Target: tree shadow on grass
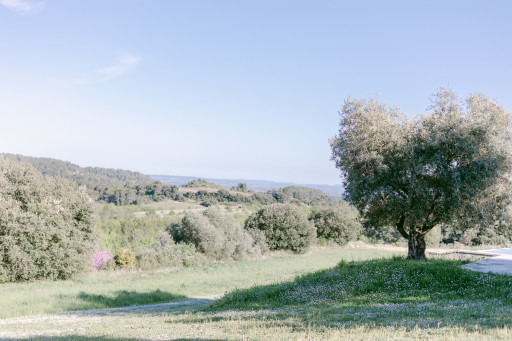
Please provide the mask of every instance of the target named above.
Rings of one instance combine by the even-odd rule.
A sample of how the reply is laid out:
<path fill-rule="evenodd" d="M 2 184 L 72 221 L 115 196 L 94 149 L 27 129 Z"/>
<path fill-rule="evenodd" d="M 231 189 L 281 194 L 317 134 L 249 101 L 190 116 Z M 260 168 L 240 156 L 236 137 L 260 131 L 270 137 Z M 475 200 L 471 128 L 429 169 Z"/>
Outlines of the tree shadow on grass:
<path fill-rule="evenodd" d="M 89 294 L 82 292 L 77 296 L 81 301 L 67 307 L 67 311 L 66 315 L 89 316 L 136 315 L 146 315 L 179 314 L 187 312 L 199 310 L 208 306 L 216 301 L 212 298 L 190 298 L 182 295 L 178 295 L 158 290 L 150 292 L 142 293 L 134 291 L 118 291 L 111 295 Z"/>
<path fill-rule="evenodd" d="M 157 290 L 146 292 L 142 292 L 122 290 L 121 291 L 117 291 L 112 294 L 97 294 L 81 292 L 77 295 L 79 302 L 74 303 L 66 308 L 67 311 L 88 310 L 124 307 L 136 305 L 147 305 L 174 301 L 186 298 L 186 296 L 173 294 L 165 291 Z"/>

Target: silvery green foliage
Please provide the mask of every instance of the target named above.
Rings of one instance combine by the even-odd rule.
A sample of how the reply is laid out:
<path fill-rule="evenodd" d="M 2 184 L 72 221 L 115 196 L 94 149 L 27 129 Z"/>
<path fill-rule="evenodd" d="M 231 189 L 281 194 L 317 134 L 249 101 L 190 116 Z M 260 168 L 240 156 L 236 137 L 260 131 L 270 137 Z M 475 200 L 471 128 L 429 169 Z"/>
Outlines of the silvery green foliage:
<path fill-rule="evenodd" d="M 258 256 L 265 251 L 265 247 L 259 241 L 255 242 L 251 235 L 240 226 L 231 215 L 223 213 L 220 209 L 212 207 L 202 212 L 197 212 L 187 211 L 182 221 L 180 228 L 180 233 L 183 241 L 195 246 L 198 251 L 207 255 L 213 258 L 220 259 L 230 258 L 235 260 L 246 259 Z"/>
<path fill-rule="evenodd" d="M 95 239 L 93 231 L 93 212 L 89 197 L 85 194 L 85 189 L 80 188 L 68 181 L 60 178 L 45 178 L 30 165 L 7 162 L 2 162 L 0 166 L 0 281 L 23 281 L 39 279 L 65 279 L 91 266 L 93 248 Z"/>
<path fill-rule="evenodd" d="M 305 253 L 316 240 L 316 229 L 313 223 L 309 221 L 301 209 L 295 205 L 285 204 L 273 204 L 264 207 L 247 219 L 245 225 L 246 230 L 259 230 L 263 232 L 267 243 L 270 250 L 290 250 L 297 253 Z"/>
<path fill-rule="evenodd" d="M 193 247 L 187 244 L 180 243 L 176 244 L 173 240 L 170 234 L 165 231 L 162 231 L 156 235 L 155 240 L 151 248 L 138 249 L 135 253 L 135 264 L 137 268 L 146 270 L 165 267 L 178 267 L 199 265 L 206 263 L 206 258 L 201 254 L 195 251 Z"/>
<path fill-rule="evenodd" d="M 405 238 L 409 238 L 409 249 L 411 254 L 411 239 L 421 242 L 424 235 L 437 225 L 455 223 L 470 226 L 479 224 L 487 228 L 493 227 L 501 218 L 505 208 L 510 203 L 511 139 L 511 115 L 494 101 L 481 94 L 470 95 L 465 102 L 460 102 L 450 90 L 440 89 L 433 97 L 431 106 L 426 113 L 414 119 L 407 118 L 396 108 L 391 108 L 374 100 L 347 100 L 342 108 L 339 133 L 330 142 L 332 150 L 332 158 L 341 171 L 348 199 L 361 212 L 367 226 L 378 227 L 386 225 L 395 226 Z"/>

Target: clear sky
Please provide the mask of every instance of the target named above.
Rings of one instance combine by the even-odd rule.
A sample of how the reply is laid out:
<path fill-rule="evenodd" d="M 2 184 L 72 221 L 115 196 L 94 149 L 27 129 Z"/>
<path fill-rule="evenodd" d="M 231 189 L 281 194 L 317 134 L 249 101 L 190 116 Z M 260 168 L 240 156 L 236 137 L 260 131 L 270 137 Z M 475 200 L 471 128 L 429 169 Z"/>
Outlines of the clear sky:
<path fill-rule="evenodd" d="M 339 174 L 330 158 L 328 139 L 336 134 L 339 109 L 347 97 L 376 97 L 409 113 L 422 113 L 428 105 L 430 95 L 442 86 L 449 86 L 462 97 L 474 92 L 483 92 L 512 111 L 512 1 L 310 1 L 132 0 L 0 0 L 0 151 L 67 160 L 81 165 L 128 169 L 150 174 L 160 174 L 332 184 L 339 183 Z"/>

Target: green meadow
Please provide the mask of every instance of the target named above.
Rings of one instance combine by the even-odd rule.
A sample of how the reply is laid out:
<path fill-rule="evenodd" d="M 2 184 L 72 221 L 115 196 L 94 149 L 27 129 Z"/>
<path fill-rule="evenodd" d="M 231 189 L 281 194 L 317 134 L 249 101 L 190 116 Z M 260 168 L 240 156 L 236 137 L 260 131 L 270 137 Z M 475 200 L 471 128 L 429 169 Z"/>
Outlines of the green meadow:
<path fill-rule="evenodd" d="M 317 248 L 305 255 L 277 253 L 260 260 L 216 263 L 200 267 L 141 272 L 118 271 L 91 273 L 71 281 L 4 284 L 0 288 L 1 304 L 0 337 L 15 340 L 236 340 L 425 340 L 509 340 L 512 336 L 512 280 L 510 276 L 478 273 L 459 268 L 466 260 L 433 260 L 422 262 L 404 260 L 403 252 L 371 249 Z M 141 305 L 170 301 L 167 305 Z M 100 309 L 127 306 L 117 310 Z"/>

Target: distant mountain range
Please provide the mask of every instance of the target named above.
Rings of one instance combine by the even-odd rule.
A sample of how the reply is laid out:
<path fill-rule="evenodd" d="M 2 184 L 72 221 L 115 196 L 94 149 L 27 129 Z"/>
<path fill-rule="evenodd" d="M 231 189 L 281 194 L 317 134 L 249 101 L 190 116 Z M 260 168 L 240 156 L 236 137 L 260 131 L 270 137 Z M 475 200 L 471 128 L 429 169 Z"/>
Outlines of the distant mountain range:
<path fill-rule="evenodd" d="M 229 179 L 202 178 L 208 181 L 222 186 L 228 189 L 241 183 L 246 183 L 249 189 L 260 192 L 265 192 L 272 189 L 281 188 L 289 186 L 299 186 L 312 188 L 321 190 L 330 197 L 342 198 L 341 197 L 344 192 L 342 185 L 305 184 L 300 184 L 284 182 L 279 182 L 264 180 Z M 180 186 L 200 177 L 186 176 L 164 175 L 149 175 L 154 179 L 167 184 Z"/>

